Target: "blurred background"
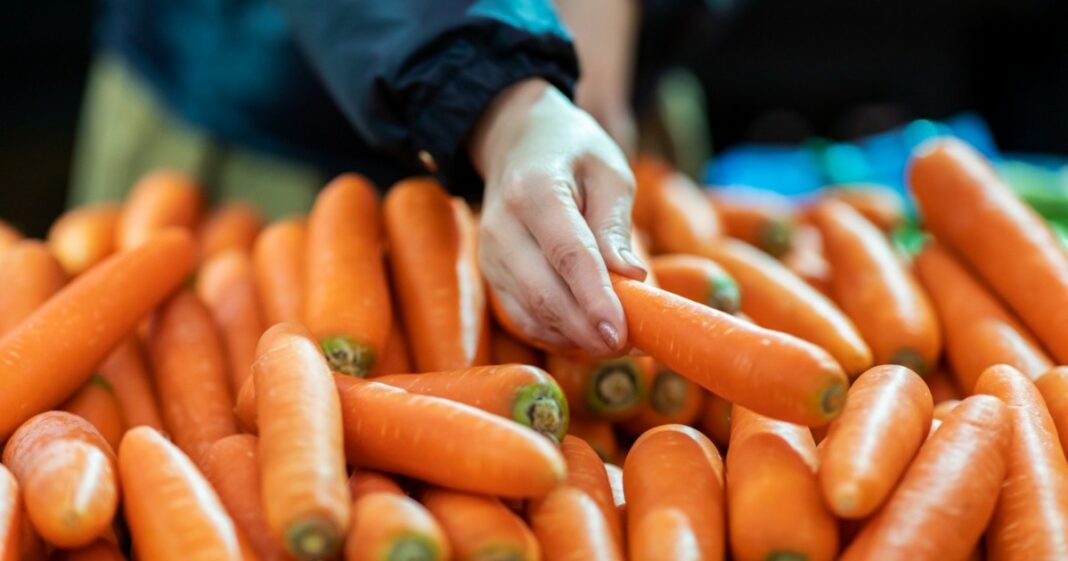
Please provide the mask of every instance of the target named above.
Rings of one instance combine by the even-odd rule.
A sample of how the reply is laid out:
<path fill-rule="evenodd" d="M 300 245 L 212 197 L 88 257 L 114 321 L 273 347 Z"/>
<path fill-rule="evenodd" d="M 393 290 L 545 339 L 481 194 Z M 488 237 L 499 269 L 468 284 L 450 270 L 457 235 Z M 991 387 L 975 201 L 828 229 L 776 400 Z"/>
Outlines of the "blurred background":
<path fill-rule="evenodd" d="M 696 3 L 644 0 L 633 97 L 645 149 L 662 152 L 700 180 L 718 183 L 747 183 L 797 194 L 826 182 L 877 181 L 900 184 L 901 152 L 924 137 L 948 130 L 964 136 L 990 155 L 1011 155 L 1023 175 L 1064 182 L 1063 166 L 1068 152 L 1068 3 L 1061 0 L 819 0 L 721 0 L 691 9 Z M 95 3 L 69 0 L 8 3 L 0 43 L 3 70 L 0 87 L 0 214 L 30 235 L 41 236 L 66 203 L 75 135 L 94 38 Z"/>

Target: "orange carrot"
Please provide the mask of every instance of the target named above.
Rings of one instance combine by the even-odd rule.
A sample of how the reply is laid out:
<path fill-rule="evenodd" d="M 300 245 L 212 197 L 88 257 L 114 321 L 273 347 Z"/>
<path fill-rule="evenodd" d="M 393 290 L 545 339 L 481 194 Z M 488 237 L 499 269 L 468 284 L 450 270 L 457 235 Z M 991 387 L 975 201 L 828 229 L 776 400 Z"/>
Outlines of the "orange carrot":
<path fill-rule="evenodd" d="M 759 325 L 788 333 L 823 347 L 839 362 L 847 374 L 854 377 L 873 365 L 871 352 L 854 325 L 830 300 L 773 259 L 743 242 L 725 240 L 709 248 L 708 255 L 729 271 L 741 288 L 742 310 Z"/>
<path fill-rule="evenodd" d="M 48 233 L 47 240 L 49 248 L 63 267 L 67 274 L 72 277 L 76 276 L 105 259 L 115 251 L 116 231 L 120 213 L 119 205 L 111 203 L 103 203 L 69 210 L 53 223 Z"/>
<path fill-rule="evenodd" d="M 633 222 L 636 230 L 649 231 L 656 219 L 656 205 L 662 183 L 674 172 L 669 163 L 662 159 L 649 155 L 639 155 L 632 163 L 632 171 L 635 177 L 636 189 L 633 204 Z"/>
<path fill-rule="evenodd" d="M 41 536 L 56 546 L 70 548 L 87 545 L 103 533 L 112 522 L 118 503 L 118 493 L 114 452 L 95 429 L 80 417 L 64 412 L 48 412 L 34 417 L 22 425 L 12 436 L 4 450 L 3 461 L 19 481 L 28 516 Z"/>
<path fill-rule="evenodd" d="M 403 494 L 395 482 L 381 474 L 358 470 L 350 481 L 350 488 L 354 485 L 358 487 L 358 492 L 353 492 L 352 523 L 346 540 L 345 561 L 367 561 L 403 559 L 432 561 L 450 559 L 451 548 L 441 527 L 424 506 Z"/>
<path fill-rule="evenodd" d="M 421 498 L 422 502 L 442 527 L 451 545 L 455 558 L 459 560 L 478 560 L 505 559 L 517 561 L 538 561 L 541 557 L 538 541 L 525 523 L 495 498 L 437 488 L 433 488 L 424 492 Z"/>
<path fill-rule="evenodd" d="M 719 447 L 725 449 L 729 442 L 730 434 L 732 403 L 713 393 L 707 393 L 699 425 L 704 433 Z"/>
<path fill-rule="evenodd" d="M 28 317 L 58 291 L 62 288 L 66 281 L 66 275 L 60 265 L 44 243 L 36 240 L 24 240 L 14 245 L 0 257 L 0 336 L 9 332 Z"/>
<path fill-rule="evenodd" d="M 708 558 L 702 556 L 699 548 L 696 530 L 682 511 L 676 508 L 665 507 L 654 509 L 647 513 L 633 530 L 630 542 L 630 560 L 635 561 L 697 561 Z"/>
<path fill-rule="evenodd" d="M 830 186 L 821 191 L 821 197 L 837 200 L 847 204 L 884 232 L 890 232 L 905 221 L 904 201 L 900 195 L 892 189 L 880 185 L 868 184 Z"/>
<path fill-rule="evenodd" d="M 116 255 L 74 280 L 0 341 L 0 440 L 6 438 L 23 421 L 35 414 L 59 404 L 87 380 L 94 369 L 120 340 L 130 332 L 141 318 L 162 301 L 182 280 L 193 265 L 193 244 L 188 234 L 165 231 L 138 249 Z"/>
<path fill-rule="evenodd" d="M 0 256 L 24 237 L 16 228 L 0 219 Z"/>
<path fill-rule="evenodd" d="M 255 242 L 253 254 L 257 288 L 261 299 L 261 312 L 266 324 L 271 325 L 283 322 L 303 321 L 303 309 L 306 241 L 306 228 L 304 220 L 299 218 L 291 218 L 271 224 L 260 233 Z"/>
<path fill-rule="evenodd" d="M 365 376 L 381 357 L 389 335 L 391 318 L 390 300 L 382 261 L 379 202 L 374 187 L 366 179 L 354 174 L 343 174 L 332 181 L 319 193 L 308 221 L 305 271 L 304 320 L 322 347 L 333 370 L 352 375 Z"/>
<path fill-rule="evenodd" d="M 124 495 L 124 508 L 135 550 L 139 559 L 158 561 L 174 561 L 194 559 L 225 561 L 242 561 L 243 557 L 235 525 L 227 514 L 216 493 L 189 458 L 154 429 L 142 426 L 131 429 L 124 437 L 119 452 L 119 468 Z"/>
<path fill-rule="evenodd" d="M 616 276 L 612 282 L 626 314 L 631 342 L 666 366 L 730 401 L 777 418 L 815 426 L 824 424 L 838 415 L 845 397 L 847 379 L 834 359 L 822 349 L 792 336 L 761 328 L 729 315 L 638 282 Z"/>
<path fill-rule="evenodd" d="M 821 293 L 830 296 L 832 292 L 831 285 L 832 270 L 824 252 L 822 236 L 817 228 L 809 224 L 799 224 L 795 229 L 793 236 L 793 242 L 789 251 L 781 257 L 782 264 L 789 270 Z"/>
<path fill-rule="evenodd" d="M 62 552 L 58 557 L 54 555 L 52 561 L 126 561 L 126 557 L 122 553 L 118 547 L 109 541 L 102 539 L 98 540 L 87 546 L 74 550 Z"/>
<path fill-rule="evenodd" d="M 566 558 L 603 561 L 623 561 L 623 553 L 612 536 L 603 513 L 593 498 L 575 487 L 563 486 L 555 489 L 543 499 L 537 501 L 529 508 L 528 519 L 545 557 L 549 559 L 562 559 Z"/>
<path fill-rule="evenodd" d="M 619 446 L 611 423 L 607 421 L 574 417 L 569 420 L 568 433 L 588 443 L 604 462 L 611 462 L 621 458 Z"/>
<path fill-rule="evenodd" d="M 22 510 L 20 491 L 17 481 L 10 471 L 0 464 L 0 561 L 19 561 L 20 533 Z"/>
<path fill-rule="evenodd" d="M 498 329 L 494 329 L 491 334 L 490 347 L 490 358 L 492 364 L 525 364 L 540 367 L 544 366 L 544 359 L 538 350 L 520 341 L 505 331 Z"/>
<path fill-rule="evenodd" d="M 949 399 L 951 400 L 946 400 L 939 403 L 933 408 L 932 415 L 935 420 L 944 421 L 948 416 L 962 401 L 955 399 Z"/>
<path fill-rule="evenodd" d="M 576 489 L 589 496 L 600 511 L 609 534 L 618 551 L 624 551 L 624 534 L 619 512 L 616 507 L 611 484 L 605 464 L 589 444 L 576 436 L 566 436 L 562 443 L 561 449 L 567 464 L 567 475 L 566 486 Z M 570 499 L 562 502 L 572 502 Z"/>
<path fill-rule="evenodd" d="M 992 395 L 1003 401 L 1008 407 L 1013 433 L 1004 484 L 986 534 L 986 545 L 992 557 L 1003 560 L 1068 559 L 1068 461 L 1058 440 L 1057 430 L 1040 394 L 1028 377 L 1011 366 L 997 364 L 987 369 L 980 377 L 975 387 L 976 393 Z"/>
<path fill-rule="evenodd" d="M 568 402 L 555 380 L 542 370 L 531 366 L 513 364 L 509 365 L 476 367 L 459 371 L 416 374 L 400 374 L 377 377 L 374 381 L 404 389 L 413 393 L 440 397 L 471 405 L 486 411 L 515 421 L 559 442 L 567 431 L 569 415 Z"/>
<path fill-rule="evenodd" d="M 232 401 L 227 388 L 227 377 L 225 356 L 215 327 L 208 311 L 196 296 L 188 291 L 181 291 L 165 304 L 159 313 L 151 339 L 151 352 L 153 360 L 155 381 L 159 392 L 164 422 L 176 445 L 199 465 L 208 449 L 214 441 L 237 432 L 232 410 Z"/>
<path fill-rule="evenodd" d="M 810 432 L 803 427 L 768 418 L 736 405 L 732 413 L 732 431 L 727 456 L 727 488 L 732 558 L 738 561 L 774 559 L 806 559 L 810 561 L 833 560 L 838 548 L 838 528 L 836 519 L 823 503 L 816 472 L 818 463 L 817 452 Z"/>
<path fill-rule="evenodd" d="M 398 314 L 393 311 L 393 320 L 391 324 L 390 335 L 382 358 L 368 376 L 369 378 L 390 374 L 408 373 L 413 371 L 407 341 Z"/>
<path fill-rule="evenodd" d="M 924 376 L 935 365 L 941 348 L 938 320 L 932 305 L 914 277 L 894 251 L 886 237 L 873 225 L 845 203 L 829 200 L 819 204 L 814 211 L 813 217 L 823 236 L 828 259 L 834 271 L 832 283 L 835 299 L 852 320 L 871 347 L 876 364 L 901 364 Z"/>
<path fill-rule="evenodd" d="M 792 203 L 785 197 L 774 192 L 761 189 L 742 187 L 727 187 L 708 190 L 708 197 L 722 224 L 726 235 L 746 242 L 775 257 L 783 256 L 791 248 L 794 223 Z"/>
<path fill-rule="evenodd" d="M 909 182 L 927 229 L 968 263 L 1019 316 L 1060 362 L 1068 362 L 1068 342 L 1063 335 L 1063 328 L 1068 322 L 1068 256 L 1046 223 L 1007 186 L 979 153 L 958 140 L 941 139 L 926 144 L 915 151 L 909 172 Z"/>
<path fill-rule="evenodd" d="M 954 399 L 958 400 L 964 397 L 962 393 L 952 378 L 947 372 L 945 368 L 939 367 L 924 377 L 925 381 L 930 389 L 933 399 L 936 404 L 945 400 Z"/>
<path fill-rule="evenodd" d="M 604 464 L 608 478 L 612 493 L 613 502 L 617 512 L 621 516 L 625 514 L 626 508 L 626 501 L 625 492 L 623 484 L 623 470 L 619 466 L 609 463 Z"/>
<path fill-rule="evenodd" d="M 930 429 L 933 405 L 931 395 L 923 379 L 907 368 L 895 365 L 880 365 L 859 376 L 850 389 L 842 414 L 831 424 L 820 450 L 819 482 L 828 507 L 838 516 L 844 518 L 863 518 L 875 511 L 887 498 L 922 444 Z"/>
<path fill-rule="evenodd" d="M 737 283 L 725 270 L 712 260 L 694 255 L 682 255 L 675 254 L 656 256 L 650 263 L 660 287 L 675 294 L 706 305 L 724 312 L 732 314 L 740 310 L 740 293 Z"/>
<path fill-rule="evenodd" d="M 257 342 L 265 327 L 260 312 L 252 262 L 246 252 L 234 249 L 217 252 L 200 267 L 196 288 L 197 294 L 210 310 L 223 338 L 229 365 L 229 387 L 235 395 L 245 379 L 250 376 Z"/>
<path fill-rule="evenodd" d="M 1062 449 L 1068 450 L 1068 367 L 1061 366 L 1054 368 L 1037 379 L 1035 383 L 1041 394 L 1051 416 L 1056 426 Z"/>
<path fill-rule="evenodd" d="M 676 508 L 684 515 L 696 538 L 701 559 L 723 559 L 725 545 L 724 478 L 722 460 L 714 445 L 698 431 L 681 425 L 665 425 L 646 432 L 633 445 L 624 465 L 624 486 L 627 504 L 627 527 L 635 530 L 629 536 L 631 550 L 638 550 L 638 542 L 643 540 L 641 530 L 650 528 L 643 521 L 648 514 L 663 508 Z M 686 474 L 684 478 L 668 477 L 667 473 Z"/>
<path fill-rule="evenodd" d="M 259 232 L 263 225 L 263 216 L 255 206 L 242 202 L 232 202 L 219 207 L 206 217 L 198 232 L 201 262 L 206 261 L 217 254 L 233 249 L 240 250 L 244 253 L 250 253 Z"/>
<path fill-rule="evenodd" d="M 721 229 L 717 215 L 705 202 L 701 189 L 683 174 L 673 169 L 667 163 L 652 157 L 641 157 L 634 163 L 634 171 L 637 189 L 634 204 L 634 223 L 640 229 L 649 233 L 651 249 L 657 253 L 697 253 L 702 246 L 721 236 Z"/>
<path fill-rule="evenodd" d="M 653 361 L 645 357 L 625 357 L 603 360 L 590 360 L 574 359 L 551 353 L 547 358 L 548 371 L 559 384 L 570 406 L 577 416 L 586 416 L 609 420 L 618 420 L 629 416 L 635 412 L 645 397 L 646 389 L 644 382 L 650 377 L 641 371 L 653 368 Z"/>
<path fill-rule="evenodd" d="M 844 561 L 857 561 L 877 558 L 881 561 L 962 559 L 974 548 L 992 515 L 1005 475 L 1013 431 L 1009 409 L 997 398 L 981 395 L 970 397 L 962 402 L 923 445 L 889 500 L 870 520 L 840 559 Z"/>
<path fill-rule="evenodd" d="M 1008 364 L 1035 378 L 1052 367 L 1050 359 L 1027 331 L 968 271 L 937 243 L 931 242 L 926 245 L 915 259 L 916 270 L 937 309 L 943 328 L 948 358 L 960 387 L 970 392 L 981 373 L 987 368 L 996 364 Z"/>
<path fill-rule="evenodd" d="M 116 449 L 126 428 L 126 424 L 123 418 L 120 404 L 110 383 L 100 375 L 94 374 L 87 383 L 62 405 L 61 409 L 81 417 L 90 422 L 106 440 L 112 449 Z"/>
<path fill-rule="evenodd" d="M 19 547 L 18 556 L 18 561 L 46 561 L 48 557 L 48 551 L 51 547 L 46 544 L 34 528 L 32 523 L 25 509 L 25 503 L 19 516 L 21 520 L 18 542 Z"/>
<path fill-rule="evenodd" d="M 204 462 L 204 475 L 213 487 L 236 526 L 248 540 L 261 561 L 286 561 L 292 559 L 272 534 L 265 518 L 257 449 L 258 443 L 256 436 L 242 434 L 228 436 L 218 440 L 211 446 Z"/>
<path fill-rule="evenodd" d="M 468 208 L 462 202 L 455 207 L 445 191 L 431 178 L 418 178 L 401 181 L 391 189 L 384 203 L 385 226 L 388 233 L 393 280 L 416 368 L 422 372 L 460 369 L 488 362 L 488 327 L 486 323 L 486 300 L 477 263 L 475 243 L 476 232 Z"/>
<path fill-rule="evenodd" d="M 654 427 L 671 423 L 688 425 L 694 423 L 702 415 L 705 391 L 695 383 L 660 365 L 656 365 L 652 370 L 642 370 L 647 377 L 644 385 L 648 388 L 646 399 L 640 404 L 634 415 L 624 421 L 622 427 L 630 434 L 639 435 Z"/>
<path fill-rule="evenodd" d="M 344 534 L 349 524 L 350 508 L 343 446 L 340 404 L 329 367 L 310 335 L 293 333 L 298 327 L 291 324 L 279 324 L 266 332 L 260 340 L 253 369 L 255 385 L 263 391 L 257 392 L 259 443 L 259 461 L 262 472 L 262 493 L 267 521 L 277 540 L 283 543 L 291 554 L 300 559 L 314 560 L 331 557 L 340 549 Z"/>
<path fill-rule="evenodd" d="M 162 423 L 151 379 L 137 337 L 130 336 L 118 344 L 99 367 L 99 375 L 110 384 L 119 403 L 123 419 L 127 427 L 146 425 L 161 430 Z"/>
<path fill-rule="evenodd" d="M 203 201 L 199 186 L 189 177 L 179 172 L 167 170 L 158 170 L 143 176 L 133 187 L 121 211 L 116 230 L 116 241 L 118 250 L 129 250 L 149 241 L 160 230 L 172 227 L 183 228 L 191 233 L 198 221 Z"/>

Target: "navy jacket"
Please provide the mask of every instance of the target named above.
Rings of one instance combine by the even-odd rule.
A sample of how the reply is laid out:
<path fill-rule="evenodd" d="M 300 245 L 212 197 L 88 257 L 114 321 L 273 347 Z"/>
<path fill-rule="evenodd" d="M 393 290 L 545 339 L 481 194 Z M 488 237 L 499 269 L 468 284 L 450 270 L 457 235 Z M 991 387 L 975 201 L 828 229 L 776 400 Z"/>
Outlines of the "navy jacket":
<path fill-rule="evenodd" d="M 493 96 L 511 83 L 530 77 L 543 77 L 570 96 L 578 70 L 572 44 L 548 0 L 105 0 L 99 36 L 101 48 L 125 59 L 177 115 L 212 132 L 219 140 L 315 163 L 329 173 L 352 170 L 366 174 L 383 187 L 404 176 L 427 172 L 418 155 L 425 150 L 437 164 L 437 175 L 456 193 L 477 196 L 480 186 L 464 150 L 466 137 Z"/>

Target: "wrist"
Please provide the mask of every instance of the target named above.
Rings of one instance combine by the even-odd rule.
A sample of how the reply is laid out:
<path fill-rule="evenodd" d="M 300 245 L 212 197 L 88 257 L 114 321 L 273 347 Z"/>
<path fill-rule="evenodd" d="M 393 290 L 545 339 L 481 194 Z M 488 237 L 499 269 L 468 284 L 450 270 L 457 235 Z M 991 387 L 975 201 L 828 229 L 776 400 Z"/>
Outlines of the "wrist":
<path fill-rule="evenodd" d="M 528 116 L 535 105 L 549 93 L 555 91 L 547 81 L 541 78 L 529 78 L 516 83 L 502 90 L 493 99 L 480 116 L 468 140 L 467 147 L 472 164 L 484 179 L 489 177 L 498 163 L 502 160 L 512 146 L 518 141 Z"/>

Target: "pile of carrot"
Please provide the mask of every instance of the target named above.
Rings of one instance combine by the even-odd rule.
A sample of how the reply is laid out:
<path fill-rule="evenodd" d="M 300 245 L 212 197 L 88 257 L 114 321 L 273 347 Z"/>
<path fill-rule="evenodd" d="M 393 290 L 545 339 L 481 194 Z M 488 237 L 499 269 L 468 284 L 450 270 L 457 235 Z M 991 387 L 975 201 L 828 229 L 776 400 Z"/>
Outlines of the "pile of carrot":
<path fill-rule="evenodd" d="M 1055 366 L 1068 360 L 1068 255 L 1040 217 L 1020 200 L 978 153 L 958 141 L 941 139 L 917 148 L 906 177 L 928 241 L 911 256 L 895 245 L 889 234 L 908 219 L 902 199 L 875 185 L 832 186 L 802 202 L 750 188 L 702 189 L 663 161 L 636 160 L 635 248 L 647 263 L 647 279 L 611 278 L 627 318 L 628 352 L 600 358 L 527 340 L 497 306 L 479 271 L 476 212 L 430 179 L 409 179 L 381 194 L 355 173 L 339 176 L 322 189 L 310 213 L 267 223 L 252 203 L 208 204 L 194 180 L 169 170 L 142 177 L 125 201 L 68 210 L 40 242 L 0 222 L 0 561 L 92 560 L 351 561 L 724 560 L 747 561 L 1068 560 L 1068 367 Z"/>

